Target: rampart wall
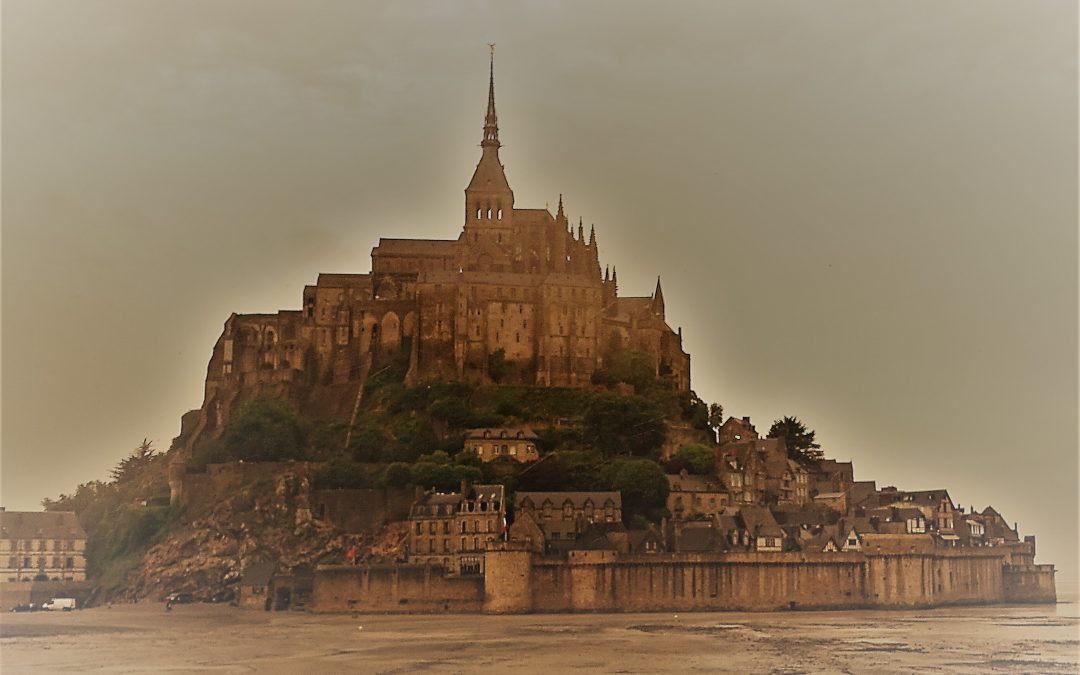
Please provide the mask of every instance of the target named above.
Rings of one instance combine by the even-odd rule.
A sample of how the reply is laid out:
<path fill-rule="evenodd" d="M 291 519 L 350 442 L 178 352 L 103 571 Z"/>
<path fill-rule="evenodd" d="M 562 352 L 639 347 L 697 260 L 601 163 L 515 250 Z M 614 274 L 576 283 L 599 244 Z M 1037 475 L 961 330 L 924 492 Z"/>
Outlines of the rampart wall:
<path fill-rule="evenodd" d="M 350 611 L 402 613 L 474 613 L 482 611 L 484 596 L 484 579 L 480 577 L 447 577 L 443 568 L 434 566 L 398 565 L 353 565 L 320 566 L 316 572 L 313 591 L 313 610 L 319 612 L 345 612 Z"/>
<path fill-rule="evenodd" d="M 1008 564 L 1003 567 L 1003 592 L 1005 601 L 1015 603 L 1056 603 L 1055 569 L 1053 565 L 1035 564 L 1014 565 Z"/>
<path fill-rule="evenodd" d="M 745 610 L 876 608 L 904 608 L 1009 602 L 1054 602 L 1053 566 L 1014 566 L 1004 561 L 1009 552 L 988 548 L 892 553 L 742 553 L 621 555 L 613 551 L 571 551 L 568 558 L 545 558 L 520 550 L 498 550 L 485 552 L 485 578 L 443 578 L 441 568 L 397 566 L 320 568 L 316 574 L 315 609 L 321 611 L 534 613 L 539 612 Z"/>

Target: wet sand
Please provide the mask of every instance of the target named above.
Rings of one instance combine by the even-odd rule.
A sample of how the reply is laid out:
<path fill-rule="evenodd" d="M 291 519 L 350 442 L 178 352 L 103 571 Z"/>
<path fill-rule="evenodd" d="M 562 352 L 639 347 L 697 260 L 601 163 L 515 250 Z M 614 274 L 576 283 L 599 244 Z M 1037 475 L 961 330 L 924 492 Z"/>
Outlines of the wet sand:
<path fill-rule="evenodd" d="M 586 672 L 627 673 L 680 672 L 800 673 L 1024 672 L 1080 673 L 1080 620 L 1075 603 L 1052 606 L 1007 606 L 904 611 L 477 616 L 323 615 L 252 612 L 216 605 L 182 605 L 167 613 L 157 603 L 91 609 L 68 613 L 5 614 L 0 619 L 0 665 L 3 673 L 101 672 L 240 673 L 401 673 L 423 671 L 442 673 L 503 672 L 545 673 Z"/>

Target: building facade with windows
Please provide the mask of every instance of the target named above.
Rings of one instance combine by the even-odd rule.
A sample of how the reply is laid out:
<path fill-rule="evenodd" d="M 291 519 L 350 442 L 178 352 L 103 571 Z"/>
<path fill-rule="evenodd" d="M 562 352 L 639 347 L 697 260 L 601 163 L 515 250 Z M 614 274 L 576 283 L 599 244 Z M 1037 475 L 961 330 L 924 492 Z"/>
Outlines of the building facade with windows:
<path fill-rule="evenodd" d="M 482 461 L 489 462 L 502 457 L 507 457 L 522 463 L 536 461 L 540 458 L 537 446 L 538 437 L 531 429 L 523 428 L 476 428 L 467 430 L 464 446 L 465 450 L 476 454 Z"/>
<path fill-rule="evenodd" d="M 408 557 L 409 563 L 441 566 L 451 575 L 483 575 L 484 551 L 504 535 L 506 509 L 503 485 L 471 485 L 464 484 L 459 492 L 450 493 L 430 492 L 423 494 L 413 505 L 409 519 L 409 536 Z"/>
<path fill-rule="evenodd" d="M 0 582 L 56 581 L 86 581 L 86 533 L 80 525 L 74 512 L 12 512 L 0 509 Z"/>

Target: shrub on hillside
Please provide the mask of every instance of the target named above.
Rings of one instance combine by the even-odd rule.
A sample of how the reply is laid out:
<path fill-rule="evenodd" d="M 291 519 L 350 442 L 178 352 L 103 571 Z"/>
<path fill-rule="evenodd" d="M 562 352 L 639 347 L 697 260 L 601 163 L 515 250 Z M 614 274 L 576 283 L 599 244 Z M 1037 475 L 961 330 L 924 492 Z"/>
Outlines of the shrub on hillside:
<path fill-rule="evenodd" d="M 224 446 L 230 458 L 248 461 L 280 461 L 302 458 L 306 440 L 305 426 L 295 410 L 282 400 L 260 395 L 241 407 L 228 424 L 223 435 Z"/>
<path fill-rule="evenodd" d="M 640 396 L 621 396 L 611 393 L 605 393 L 596 398 L 585 415 L 583 436 L 586 443 L 602 451 L 605 456 L 627 455 L 636 456 L 655 456 L 664 441 L 666 430 L 663 414 L 653 403 Z"/>

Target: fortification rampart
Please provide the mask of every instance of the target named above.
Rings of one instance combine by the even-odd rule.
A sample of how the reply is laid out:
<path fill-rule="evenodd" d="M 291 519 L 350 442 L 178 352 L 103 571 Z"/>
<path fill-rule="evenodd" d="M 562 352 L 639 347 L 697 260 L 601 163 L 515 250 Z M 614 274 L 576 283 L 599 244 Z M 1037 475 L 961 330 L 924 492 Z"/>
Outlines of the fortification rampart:
<path fill-rule="evenodd" d="M 344 612 L 349 611 L 411 613 L 437 613 L 441 612 L 474 613 L 482 611 L 484 596 L 484 580 L 480 577 L 447 577 L 442 566 L 392 565 L 342 565 L 320 566 L 316 572 L 313 590 L 313 610 L 320 612 Z"/>
<path fill-rule="evenodd" d="M 613 551 L 574 551 L 566 558 L 547 558 L 516 550 L 488 551 L 485 556 L 485 578 L 442 578 L 442 568 L 412 568 L 404 566 L 320 568 L 316 575 L 316 611 L 445 612 L 486 612 L 491 613 L 893 608 L 1010 602 L 1054 602 L 1052 566 L 1015 566 L 1005 562 L 1008 550 L 982 549 L 941 549 L 930 552 L 880 553 L 742 553 L 621 555 Z"/>
<path fill-rule="evenodd" d="M 1053 565 L 1045 564 L 1036 564 L 1014 565 L 1008 564 L 1003 567 L 1003 589 L 1004 601 L 1012 603 L 1056 603 L 1055 569 Z"/>

